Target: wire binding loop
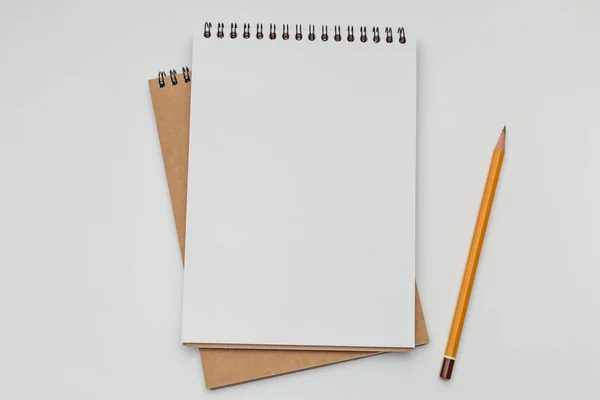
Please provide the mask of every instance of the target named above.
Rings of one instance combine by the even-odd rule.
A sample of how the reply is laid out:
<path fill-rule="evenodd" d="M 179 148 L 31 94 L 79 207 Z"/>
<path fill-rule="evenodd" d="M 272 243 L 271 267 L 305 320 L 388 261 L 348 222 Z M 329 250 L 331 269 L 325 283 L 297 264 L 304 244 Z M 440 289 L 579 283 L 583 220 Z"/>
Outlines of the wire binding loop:
<path fill-rule="evenodd" d="M 361 26 L 360 29 L 360 41 L 363 43 L 367 42 L 367 27 L 365 26 Z"/>
<path fill-rule="evenodd" d="M 341 41 L 341 29 L 339 25 L 335 25 L 334 28 L 334 41 L 339 42 Z"/>
<path fill-rule="evenodd" d="M 301 41 L 303 37 L 302 32 L 302 25 L 296 24 L 296 31 L 295 38 L 297 41 Z"/>
<path fill-rule="evenodd" d="M 314 41 L 315 39 L 315 26 L 313 25 L 309 25 L 309 33 L 308 37 L 309 41 Z"/>
<path fill-rule="evenodd" d="M 270 24 L 269 38 L 272 40 L 276 39 L 277 38 L 276 31 L 276 24 Z"/>
<path fill-rule="evenodd" d="M 244 23 L 243 28 L 243 38 L 245 39 L 249 39 L 250 37 L 250 24 L 248 24 Z"/>
<path fill-rule="evenodd" d="M 354 42 L 354 31 L 353 26 L 348 26 L 347 33 L 347 41 L 350 42 Z"/>
<path fill-rule="evenodd" d="M 379 28 L 377 27 L 373 27 L 373 40 L 375 43 L 379 43 L 380 41 L 380 37 Z"/>
<path fill-rule="evenodd" d="M 224 36 L 224 23 L 218 23 L 217 28 L 217 37 L 219 38 L 223 38 Z"/>
<path fill-rule="evenodd" d="M 391 27 L 387 27 L 385 28 L 386 38 L 386 42 L 389 43 L 393 43 L 393 32 Z"/>
<path fill-rule="evenodd" d="M 287 40 L 290 38 L 289 31 L 289 26 L 288 24 L 284 24 L 282 27 L 282 36 L 283 40 Z"/>
<path fill-rule="evenodd" d="M 402 27 L 398 29 L 399 37 L 399 41 L 401 44 L 405 44 L 406 42 L 406 40 L 405 31 L 403 27 Z"/>
<path fill-rule="evenodd" d="M 321 40 L 324 42 L 328 41 L 328 29 L 327 25 L 322 25 L 322 31 Z"/>
<path fill-rule="evenodd" d="M 263 33 L 263 25 L 262 23 L 258 23 L 257 25 L 257 29 L 256 38 L 260 40 L 261 38 L 262 40 L 264 36 Z"/>
<path fill-rule="evenodd" d="M 188 67 L 183 67 L 182 70 L 182 72 L 184 80 L 185 83 L 189 83 L 191 80 L 190 71 Z"/>
<path fill-rule="evenodd" d="M 177 73 L 175 69 L 171 70 L 169 70 L 170 77 L 171 83 L 172 85 L 176 85 L 178 84 Z"/>
<path fill-rule="evenodd" d="M 205 22 L 204 31 L 204 36 L 205 38 L 209 38 L 211 37 L 211 33 L 212 23 L 208 22 Z"/>
<path fill-rule="evenodd" d="M 237 23 L 231 23 L 230 30 L 230 38 L 233 39 L 237 38 Z"/>
<path fill-rule="evenodd" d="M 158 82 L 159 88 L 164 88 L 165 86 L 165 79 L 166 75 L 164 71 L 159 71 L 158 76 Z"/>

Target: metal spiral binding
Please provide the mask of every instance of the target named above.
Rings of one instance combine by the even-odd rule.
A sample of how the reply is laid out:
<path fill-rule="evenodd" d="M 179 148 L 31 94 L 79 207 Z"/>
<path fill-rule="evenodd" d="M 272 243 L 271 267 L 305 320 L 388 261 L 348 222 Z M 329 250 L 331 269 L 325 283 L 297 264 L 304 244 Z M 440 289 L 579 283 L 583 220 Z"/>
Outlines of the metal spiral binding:
<path fill-rule="evenodd" d="M 360 29 L 360 41 L 363 43 L 367 42 L 367 30 L 366 26 L 361 26 Z"/>
<path fill-rule="evenodd" d="M 393 43 L 392 29 L 391 27 L 387 27 L 385 28 L 386 38 L 386 42 L 389 43 Z"/>
<path fill-rule="evenodd" d="M 377 27 L 373 27 L 373 42 L 378 43 L 380 42 L 380 37 L 379 28 Z"/>
<path fill-rule="evenodd" d="M 288 40 L 289 38 L 289 26 L 288 24 L 284 24 L 282 28 L 283 34 L 282 32 L 282 36 L 283 40 Z"/>
<path fill-rule="evenodd" d="M 392 27 L 388 26 L 384 28 L 385 36 L 385 43 L 394 43 L 394 32 Z M 373 35 L 372 38 L 373 43 L 380 43 L 382 39 L 379 26 L 373 26 L 371 30 Z M 360 34 L 358 38 L 362 43 L 368 42 L 368 26 L 360 26 L 359 29 Z M 340 42 L 344 40 L 340 25 L 334 25 L 334 34 L 333 38 L 334 42 Z M 275 40 L 278 38 L 277 31 L 277 24 L 270 23 L 268 36 L 270 40 Z M 241 35 L 244 39 L 248 39 L 252 38 L 251 32 L 251 25 L 248 23 L 243 23 L 243 31 Z M 308 41 L 314 41 L 318 38 L 315 33 L 315 24 L 308 24 Z M 348 24 L 346 42 L 354 42 L 356 38 L 354 34 L 354 26 Z M 320 38 L 323 43 L 329 41 L 328 25 L 322 25 Z M 281 38 L 284 40 L 290 40 L 289 24 L 281 24 L 282 30 Z M 229 30 L 229 38 L 234 39 L 238 38 L 237 23 L 231 23 Z M 212 35 L 212 22 L 205 22 L 203 36 L 210 39 Z M 257 23 L 255 37 L 259 40 L 264 39 L 263 27 L 263 23 Z M 217 38 L 225 38 L 225 24 L 220 22 L 217 25 Z M 300 41 L 304 40 L 301 24 L 296 24 L 295 37 L 296 41 Z M 400 44 L 406 44 L 406 36 L 404 28 L 400 27 L 397 31 Z"/>
<path fill-rule="evenodd" d="M 322 25 L 322 32 L 321 39 L 324 43 L 325 42 L 328 40 L 328 30 L 327 32 L 328 27 L 326 25 Z"/>
<path fill-rule="evenodd" d="M 169 72 L 171 83 L 172 85 L 176 85 L 178 84 L 177 73 L 175 69 L 171 70 L 169 70 Z"/>
<path fill-rule="evenodd" d="M 399 41 L 401 44 L 405 44 L 406 42 L 406 40 L 405 31 L 403 27 L 402 27 L 398 29 L 399 37 L 400 35 Z"/>
<path fill-rule="evenodd" d="M 308 37 L 309 41 L 314 41 L 315 39 L 315 26 L 313 25 L 309 25 L 309 33 Z"/>
<path fill-rule="evenodd" d="M 211 37 L 211 33 L 210 29 L 212 28 L 212 23 L 208 22 L 205 23 L 204 32 L 204 36 L 205 38 L 209 38 Z"/>
<path fill-rule="evenodd" d="M 340 42 L 341 40 L 341 29 L 339 25 L 335 25 L 334 28 L 334 39 L 336 42 Z"/>
<path fill-rule="evenodd" d="M 177 71 L 174 69 L 170 69 L 169 72 L 170 81 L 172 86 L 178 85 L 180 82 L 177 77 Z M 166 74 L 164 71 L 158 71 L 158 85 L 160 89 L 166 87 L 166 80 L 165 82 Z M 191 78 L 190 71 L 188 67 L 183 67 L 182 69 L 183 83 L 191 83 Z"/>

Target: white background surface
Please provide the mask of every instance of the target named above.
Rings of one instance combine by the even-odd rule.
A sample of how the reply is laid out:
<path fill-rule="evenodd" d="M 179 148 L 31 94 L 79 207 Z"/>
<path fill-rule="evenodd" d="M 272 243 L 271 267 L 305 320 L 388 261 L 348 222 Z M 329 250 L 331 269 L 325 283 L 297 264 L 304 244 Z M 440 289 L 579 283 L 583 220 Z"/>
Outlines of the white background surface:
<path fill-rule="evenodd" d="M 415 347 L 415 319 L 416 75 L 416 46 L 412 43 L 383 45 L 328 41 L 232 40 L 207 39 L 200 35 L 194 41 L 186 245 L 183 304 L 182 342 L 336 346 Z M 378 65 L 378 74 L 366 73 L 374 65 Z"/>
<path fill-rule="evenodd" d="M 0 183 L 0 397 L 16 399 L 126 398 L 135 399 L 362 399 L 435 398 L 458 399 L 599 398 L 599 268 L 600 179 L 598 94 L 600 87 L 600 4 L 593 1 L 337 1 L 167 2 L 122 0 L 86 4 L 82 2 L 2 1 L 0 16 Z M 146 79 L 155 77 L 157 69 L 180 68 L 191 61 L 191 35 L 207 19 L 344 24 L 403 24 L 419 41 L 419 159 L 417 275 L 432 343 L 407 355 L 386 355 L 211 392 L 205 391 L 197 352 L 179 345 L 182 267 Z M 445 383 L 437 377 L 491 152 L 503 124 L 508 124 L 507 153 L 453 380 Z"/>

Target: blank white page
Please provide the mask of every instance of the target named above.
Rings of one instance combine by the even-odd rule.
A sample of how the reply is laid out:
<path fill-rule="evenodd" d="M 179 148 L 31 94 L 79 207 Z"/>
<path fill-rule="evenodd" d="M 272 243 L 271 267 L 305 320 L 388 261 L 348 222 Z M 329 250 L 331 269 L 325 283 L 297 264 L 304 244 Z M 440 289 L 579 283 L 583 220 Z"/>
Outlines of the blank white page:
<path fill-rule="evenodd" d="M 414 347 L 415 194 L 416 136 L 416 49 L 414 44 L 317 41 L 271 40 L 266 39 L 237 39 L 196 36 L 194 43 L 188 190 L 186 260 L 184 279 L 182 342 L 199 343 L 391 347 Z"/>

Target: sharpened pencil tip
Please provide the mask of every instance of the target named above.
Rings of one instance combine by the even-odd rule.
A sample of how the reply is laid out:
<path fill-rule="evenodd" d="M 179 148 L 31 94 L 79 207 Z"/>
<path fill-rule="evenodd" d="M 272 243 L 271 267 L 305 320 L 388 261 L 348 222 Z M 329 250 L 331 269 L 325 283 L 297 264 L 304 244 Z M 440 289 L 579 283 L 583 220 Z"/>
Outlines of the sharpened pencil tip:
<path fill-rule="evenodd" d="M 504 151 L 505 147 L 506 128 L 506 126 L 505 126 L 498 140 L 495 150 Z"/>

